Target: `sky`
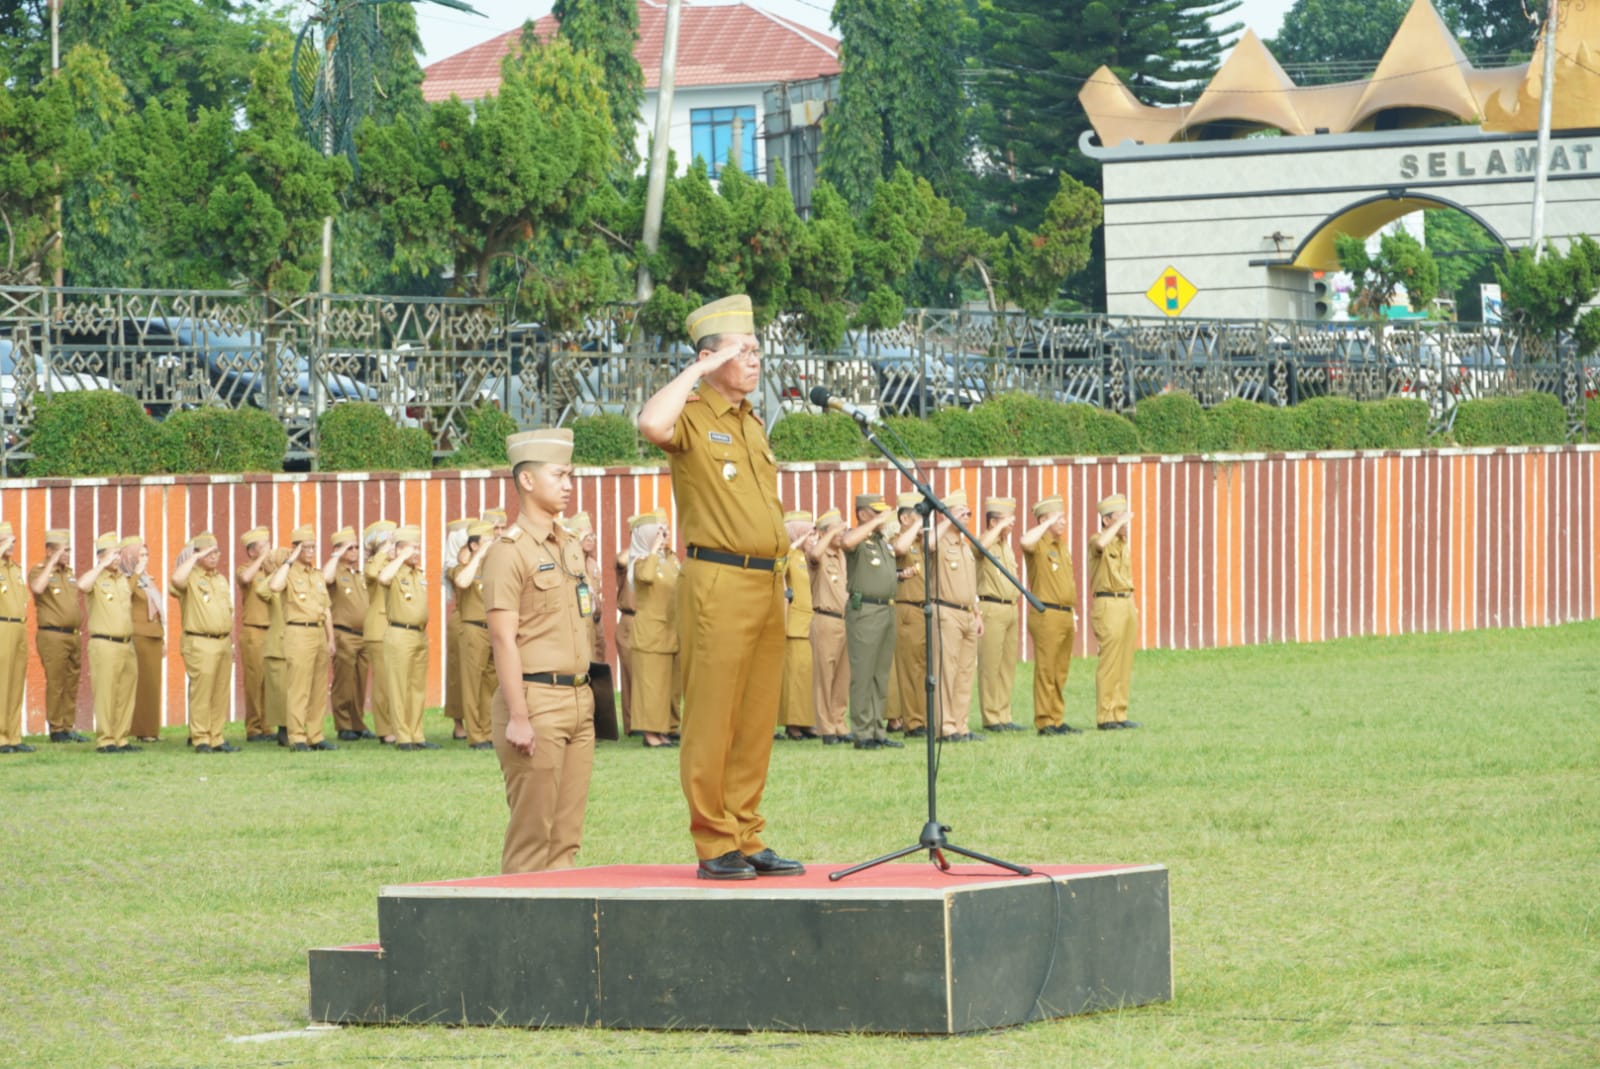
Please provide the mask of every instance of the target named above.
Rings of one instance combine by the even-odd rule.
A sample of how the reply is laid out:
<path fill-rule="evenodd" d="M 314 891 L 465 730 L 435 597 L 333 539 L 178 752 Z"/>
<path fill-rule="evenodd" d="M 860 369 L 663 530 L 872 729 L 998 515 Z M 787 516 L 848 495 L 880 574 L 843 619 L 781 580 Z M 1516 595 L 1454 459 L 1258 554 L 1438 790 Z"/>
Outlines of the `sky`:
<path fill-rule="evenodd" d="M 480 18 L 425 2 L 416 5 L 421 38 L 425 51 L 424 65 L 449 56 L 520 25 L 524 20 L 548 13 L 552 4 L 547 0 L 468 0 L 486 17 Z M 1263 39 L 1274 36 L 1292 0 L 1243 0 L 1239 8 L 1228 17 L 1252 28 Z M 755 0 L 754 5 L 808 26 L 828 31 L 832 6 L 831 0 Z"/>

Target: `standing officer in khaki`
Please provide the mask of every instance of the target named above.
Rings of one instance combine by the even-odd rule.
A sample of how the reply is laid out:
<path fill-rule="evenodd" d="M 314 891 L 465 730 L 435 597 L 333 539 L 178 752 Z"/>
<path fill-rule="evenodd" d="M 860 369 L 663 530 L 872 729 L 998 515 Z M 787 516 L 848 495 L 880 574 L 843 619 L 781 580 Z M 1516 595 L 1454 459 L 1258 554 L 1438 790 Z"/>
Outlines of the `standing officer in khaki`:
<path fill-rule="evenodd" d="M 263 656 L 262 707 L 264 727 L 282 748 L 290 746 L 287 723 L 287 665 L 285 648 L 286 626 L 283 591 L 272 586 L 272 577 L 292 561 L 291 550 L 275 548 L 265 552 L 263 565 L 252 586 L 253 597 L 267 606 L 268 623 L 262 648 Z"/>
<path fill-rule="evenodd" d="M 892 542 L 897 572 L 897 583 L 894 604 L 895 630 L 893 671 L 888 702 L 890 722 L 899 721 L 909 739 L 926 735 L 925 679 L 927 672 L 927 649 L 924 613 L 924 556 L 921 544 L 921 515 L 915 510 L 922 498 L 917 492 L 898 495 L 896 504 L 899 529 Z"/>
<path fill-rule="evenodd" d="M 484 603 L 482 566 L 496 538 L 495 525 L 480 520 L 467 527 L 467 538 L 458 555 L 458 563 L 446 571 L 447 580 L 456 590 L 455 602 L 462 632 L 460 642 L 463 723 L 469 748 L 475 750 L 493 750 L 491 708 L 496 685 Z"/>
<path fill-rule="evenodd" d="M 977 644 L 983 628 L 977 596 L 977 571 L 974 553 L 966 538 L 950 519 L 943 519 L 936 525 L 934 542 L 928 553 L 927 567 L 933 572 L 934 621 L 939 660 L 938 698 L 941 719 L 940 738 L 947 742 L 986 741 L 968 730 L 973 681 L 976 672 Z M 964 490 L 958 489 L 946 494 L 945 502 L 952 518 L 966 526 L 972 513 Z"/>
<path fill-rule="evenodd" d="M 119 543 L 122 571 L 129 585 L 135 659 L 138 667 L 133 717 L 129 732 L 138 742 L 149 743 L 158 742 L 163 716 L 163 668 L 165 660 L 165 599 L 158 585 L 148 573 L 149 550 L 141 536 L 127 536 Z"/>
<path fill-rule="evenodd" d="M 26 590 L 20 565 L 15 558 L 16 539 L 13 527 L 9 522 L 0 522 L 0 753 L 31 753 L 34 749 L 23 742 L 22 702 L 27 663 L 25 634 Z"/>
<path fill-rule="evenodd" d="M 632 713 L 634 728 L 643 732 L 642 744 L 647 748 L 672 748 L 670 735 L 678 726 L 677 701 L 680 645 L 677 610 L 680 565 L 670 545 L 665 514 L 655 511 L 632 532 L 628 581 L 636 609 L 632 639 Z"/>
<path fill-rule="evenodd" d="M 1132 515 L 1125 495 L 1115 494 L 1100 501 L 1097 507 L 1102 527 L 1090 540 L 1091 587 L 1095 598 L 1091 611 L 1091 624 L 1100 651 L 1096 675 L 1096 714 L 1098 730 L 1132 729 L 1141 726 L 1127 718 L 1132 662 L 1138 634 L 1138 616 L 1133 600 L 1134 590 L 1127 534 Z"/>
<path fill-rule="evenodd" d="M 79 589 L 88 596 L 89 639 L 88 652 L 99 753 L 136 753 L 140 748 L 129 743 L 138 668 L 132 644 L 131 588 L 122 575 L 118 547 L 122 538 L 115 532 L 104 533 L 96 540 L 96 563 L 77 580 Z"/>
<path fill-rule="evenodd" d="M 218 573 L 220 549 L 216 536 L 206 531 L 195 535 L 177 559 L 169 583 L 169 593 L 179 601 L 182 636 L 180 647 L 188 679 L 188 721 L 191 741 L 194 753 L 235 752 L 239 749 L 223 738 L 228 717 L 233 655 L 233 608 L 228 581 Z"/>
<path fill-rule="evenodd" d="M 87 742 L 89 738 L 76 731 L 77 695 L 81 677 L 81 656 L 80 631 L 82 624 L 81 595 L 68 562 L 70 531 L 63 529 L 50 529 L 45 532 L 46 559 L 28 572 L 28 585 L 34 597 L 36 613 L 36 646 L 44 669 L 46 688 L 46 710 L 50 743 Z"/>
<path fill-rule="evenodd" d="M 445 695 L 444 714 L 452 723 L 452 739 L 465 739 L 467 734 L 463 721 L 464 716 L 461 641 L 462 628 L 457 604 L 456 589 L 450 577 L 468 540 L 467 530 L 474 521 L 467 516 L 447 522 L 443 550 L 444 566 L 441 576 L 441 584 L 444 596 L 446 657 L 445 662 Z"/>
<path fill-rule="evenodd" d="M 580 847 L 594 752 L 594 700 L 587 673 L 591 655 L 582 621 L 593 612 L 580 542 L 558 524 L 571 493 L 572 431 L 545 429 L 511 435 L 506 444 L 519 506 L 516 522 L 492 545 L 484 565 L 484 602 L 498 685 L 491 707 L 493 742 L 502 768 L 509 814 L 502 855 L 502 872 L 515 873 L 570 867 Z"/>
<path fill-rule="evenodd" d="M 784 519 L 791 546 L 785 565 L 785 627 L 786 641 L 778 724 L 787 738 L 798 740 L 816 738 L 813 693 L 814 670 L 810 634 L 813 614 L 809 571 L 806 561 L 807 548 L 815 539 L 812 517 L 808 511 L 796 510 L 785 514 Z"/>
<path fill-rule="evenodd" d="M 421 530 L 415 526 L 402 526 L 394 532 L 394 554 L 379 572 L 378 579 L 385 592 L 387 628 L 384 637 L 384 664 L 399 750 L 411 751 L 440 749 L 438 745 L 425 740 L 423 723 L 427 657 L 429 646 L 426 630 L 429 617 L 426 582 L 422 568 Z"/>
<path fill-rule="evenodd" d="M 1080 730 L 1064 722 L 1064 691 L 1069 672 L 1076 628 L 1075 621 L 1077 594 L 1073 562 L 1066 540 L 1066 522 L 1062 497 L 1052 496 L 1038 501 L 1031 511 L 1038 522 L 1022 534 L 1021 544 L 1025 557 L 1029 590 L 1043 603 L 1042 612 L 1029 607 L 1027 627 L 1034 654 L 1033 698 L 1034 724 L 1040 736 L 1081 734 Z"/>
<path fill-rule="evenodd" d="M 847 717 L 849 694 L 849 669 L 845 615 L 848 597 L 845 559 L 837 538 L 845 530 L 839 510 L 829 509 L 817 517 L 817 536 L 806 548 L 811 588 L 812 619 L 810 632 L 813 669 L 813 701 L 816 725 L 824 745 L 836 745 L 849 740 Z"/>
<path fill-rule="evenodd" d="M 368 526 L 363 533 L 368 552 L 363 570 L 367 591 L 367 610 L 363 626 L 363 645 L 370 668 L 370 691 L 375 730 L 382 744 L 392 744 L 396 741 L 393 707 L 390 699 L 384 657 L 384 640 L 387 630 L 387 596 L 377 577 L 393 555 L 392 535 L 397 526 L 392 521 L 380 520 Z"/>
<path fill-rule="evenodd" d="M 847 647 L 850 666 L 850 721 L 855 750 L 903 748 L 903 744 L 886 736 L 884 718 L 887 690 L 893 666 L 895 623 L 892 606 L 899 578 L 892 549 L 883 532 L 897 520 L 878 494 L 861 494 L 855 498 L 857 525 L 839 537 L 846 556 L 849 597 L 846 612 Z"/>
<path fill-rule="evenodd" d="M 629 517 L 630 547 L 619 552 L 614 559 L 615 584 L 618 616 L 614 634 L 618 663 L 617 689 L 624 730 L 630 736 L 637 733 L 633 727 L 631 694 L 633 635 L 636 607 L 633 591 L 628 582 L 632 535 L 642 523 L 649 522 L 654 513 L 644 513 Z"/>
<path fill-rule="evenodd" d="M 977 560 L 979 605 L 982 618 L 982 628 L 978 649 L 979 696 L 983 730 L 997 732 L 1025 730 L 1013 722 L 1012 696 L 1018 653 L 1018 591 L 986 558 L 981 557 Z M 1018 575 L 1016 558 L 1008 535 L 1015 523 L 1015 499 L 994 497 L 985 502 L 985 529 L 980 541 L 1012 575 Z"/>
<path fill-rule="evenodd" d="M 337 746 L 323 738 L 323 728 L 329 697 L 329 663 L 335 645 L 328 588 L 318 563 L 316 535 L 313 526 L 305 525 L 292 530 L 290 554 L 272 575 L 269 586 L 280 597 L 284 619 L 285 711 L 289 748 L 295 752 L 337 750 Z"/>
<path fill-rule="evenodd" d="M 246 742 L 270 742 L 277 738 L 265 719 L 265 675 L 264 650 L 270 622 L 269 604 L 254 594 L 255 583 L 267 561 L 269 531 L 264 527 L 257 527 L 246 532 L 240 537 L 246 560 L 236 570 L 236 582 L 241 592 L 239 643 L 239 658 L 242 672 Z"/>
<path fill-rule="evenodd" d="M 668 453 L 680 527 L 688 548 L 680 589 L 679 619 L 685 622 L 681 652 L 685 700 L 680 771 L 698 861 L 697 876 L 710 879 L 742 879 L 803 873 L 803 865 L 781 857 L 763 844 L 764 819 L 759 812 L 777 718 L 784 646 L 782 568 L 789 546 L 777 493 L 777 466 L 763 427 L 746 398 L 759 384 L 761 353 L 749 297 L 740 295 L 716 301 L 691 312 L 684 325 L 697 359 L 648 401 L 637 419 L 642 436 Z"/>
<path fill-rule="evenodd" d="M 321 570 L 330 601 L 335 645 L 330 700 L 338 738 L 343 742 L 377 738 L 375 734 L 367 729 L 364 721 L 369 665 L 363 641 L 363 633 L 368 604 L 365 580 L 360 567 L 360 544 L 352 527 L 343 527 L 332 535 L 333 551 Z"/>
<path fill-rule="evenodd" d="M 598 557 L 598 544 L 590 515 L 583 510 L 562 521 L 565 529 L 577 539 L 584 556 L 587 583 L 591 589 L 594 607 L 588 623 L 590 632 L 591 660 L 596 663 L 606 661 L 606 645 L 602 615 L 603 606 L 601 572 Z"/>

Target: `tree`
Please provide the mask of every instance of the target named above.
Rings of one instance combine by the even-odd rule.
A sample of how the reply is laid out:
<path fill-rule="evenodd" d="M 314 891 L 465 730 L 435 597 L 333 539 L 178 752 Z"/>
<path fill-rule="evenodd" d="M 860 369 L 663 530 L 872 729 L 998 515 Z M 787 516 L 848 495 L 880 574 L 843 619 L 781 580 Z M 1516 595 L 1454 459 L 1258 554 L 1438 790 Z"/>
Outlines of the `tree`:
<path fill-rule="evenodd" d="M 839 101 L 825 120 L 819 170 L 854 208 L 865 207 L 877 182 L 892 176 L 897 165 L 927 179 L 943 195 L 952 195 L 965 180 L 968 140 L 965 131 L 965 104 L 961 88 L 964 19 L 958 0 L 837 0 L 833 16 L 842 36 Z"/>
<path fill-rule="evenodd" d="M 1264 43 L 1279 63 L 1285 66 L 1298 85 L 1306 85 L 1353 80 L 1370 73 L 1386 51 L 1410 7 L 1412 0 L 1297 0 L 1285 15 L 1277 37 Z M 1298 69 L 1309 65 L 1327 65 L 1323 71 Z"/>
<path fill-rule="evenodd" d="M 1541 3 L 1524 4 L 1523 0 L 1439 0 L 1437 7 L 1442 18 L 1454 31 L 1467 55 L 1479 66 L 1503 66 L 1525 59 L 1531 54 L 1540 23 L 1529 19 L 1525 11 L 1530 10 L 1541 18 L 1548 5 Z"/>
<path fill-rule="evenodd" d="M 598 62 L 603 72 L 603 83 L 617 140 L 617 158 L 621 174 L 631 176 L 637 164 L 637 136 L 644 97 L 644 76 L 635 56 L 638 33 L 638 8 L 636 0 L 556 0 L 552 12 L 559 23 L 559 32 L 576 50 L 587 53 Z"/>
<path fill-rule="evenodd" d="M 1463 321 L 1480 321 L 1482 316 L 1480 284 L 1494 281 L 1494 267 L 1503 257 L 1504 251 L 1496 238 L 1465 213 L 1451 209 L 1426 210 L 1424 217 L 1424 236 L 1426 246 L 1439 265 L 1439 291 L 1456 302 L 1457 318 Z"/>
<path fill-rule="evenodd" d="M 1376 255 L 1369 253 L 1365 239 L 1342 234 L 1335 239 L 1336 252 L 1341 268 L 1352 276 L 1351 312 L 1369 318 L 1382 318 L 1386 307 L 1391 305 L 1400 288 L 1405 288 L 1409 305 L 1414 312 L 1428 309 L 1438 292 L 1439 268 L 1433 258 L 1417 239 L 1403 229 L 1383 234 Z"/>
<path fill-rule="evenodd" d="M 88 152 L 87 138 L 75 127 L 68 83 L 60 78 L 35 87 L 13 83 L 4 67 L 0 67 L 0 226 L 5 244 L 0 249 L 0 277 L 40 279 L 59 240 L 54 209 L 55 199 L 83 163 Z"/>
<path fill-rule="evenodd" d="M 1533 249 L 1523 249 L 1508 257 L 1504 270 L 1495 269 L 1501 286 L 1506 325 L 1552 344 L 1560 334 L 1571 331 L 1580 359 L 1600 350 L 1600 310 L 1590 306 L 1600 294 L 1600 244 L 1587 235 L 1578 235 L 1563 254 L 1553 243 L 1547 244 L 1541 256 L 1536 258 Z"/>

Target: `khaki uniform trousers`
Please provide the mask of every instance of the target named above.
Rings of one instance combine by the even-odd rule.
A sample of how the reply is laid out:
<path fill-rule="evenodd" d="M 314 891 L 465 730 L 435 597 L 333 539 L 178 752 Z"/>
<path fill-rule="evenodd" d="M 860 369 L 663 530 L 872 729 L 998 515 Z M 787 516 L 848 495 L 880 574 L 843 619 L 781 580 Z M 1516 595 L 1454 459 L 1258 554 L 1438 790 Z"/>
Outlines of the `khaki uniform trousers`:
<path fill-rule="evenodd" d="M 935 611 L 940 663 L 938 693 L 941 737 L 966 734 L 970 725 L 970 707 L 976 668 L 978 639 L 977 630 L 978 617 L 974 611 L 938 606 Z"/>
<path fill-rule="evenodd" d="M 265 733 L 272 734 L 287 726 L 287 661 L 280 657 L 263 657 L 262 709 Z"/>
<path fill-rule="evenodd" d="M 88 647 L 90 674 L 98 747 L 110 746 L 120 748 L 127 745 L 132 722 L 137 674 L 137 663 L 132 643 L 92 638 Z"/>
<path fill-rule="evenodd" d="M 675 653 L 657 653 L 634 649 L 630 655 L 633 729 L 647 733 L 668 734 L 678 729 L 679 719 L 676 700 L 679 691 L 681 667 L 679 655 Z"/>
<path fill-rule="evenodd" d="M 466 679 L 463 669 L 461 646 L 464 625 L 458 609 L 452 607 L 447 614 L 445 630 L 446 648 L 446 687 L 444 711 L 446 717 L 459 723 L 464 719 L 464 698 Z"/>
<path fill-rule="evenodd" d="M 250 737 L 270 733 L 265 711 L 265 680 L 264 647 L 266 635 L 266 629 L 242 624 L 239 629 L 239 656 L 243 685 L 243 698 L 246 735 Z"/>
<path fill-rule="evenodd" d="M 285 710 L 290 745 L 303 742 L 313 745 L 323 741 L 329 682 L 329 658 L 324 625 L 306 626 L 286 625 L 284 637 L 286 701 Z"/>
<path fill-rule="evenodd" d="M 331 692 L 331 701 L 336 730 L 362 732 L 366 730 L 364 712 L 369 666 L 364 642 L 359 634 L 353 634 L 334 628 L 335 646 Z"/>
<path fill-rule="evenodd" d="M 1034 652 L 1033 703 L 1033 723 L 1036 728 L 1060 726 L 1064 719 L 1064 688 L 1067 682 L 1076 630 L 1076 614 L 1050 609 L 1042 613 L 1029 609 L 1027 626 Z"/>
<path fill-rule="evenodd" d="M 46 709 L 49 732 L 62 732 L 75 730 L 78 691 L 81 679 L 81 648 L 79 635 L 48 631 L 41 629 L 36 633 L 36 646 L 44 670 Z"/>
<path fill-rule="evenodd" d="M 983 725 L 987 727 L 1013 722 L 1012 697 L 1017 662 L 1019 625 L 1017 606 L 980 601 L 984 630 L 978 641 L 978 663 L 980 707 Z"/>
<path fill-rule="evenodd" d="M 814 727 L 816 721 L 813 694 L 814 671 L 811 641 L 807 638 L 791 637 L 786 639 L 778 725 L 790 727 Z"/>
<path fill-rule="evenodd" d="M 22 742 L 23 730 L 22 703 L 26 672 L 28 661 L 26 648 L 25 625 L 21 623 L 5 622 L 0 624 L 0 745 L 16 746 Z"/>
<path fill-rule="evenodd" d="M 1133 658 L 1137 637 L 1138 615 L 1131 598 L 1096 597 L 1091 610 L 1091 623 L 1099 648 L 1099 658 L 1096 671 L 1096 712 L 1097 724 L 1126 721 Z"/>
<path fill-rule="evenodd" d="M 137 670 L 133 718 L 130 727 L 130 735 L 142 738 L 158 736 L 163 720 L 162 668 L 165 657 L 165 642 L 163 636 L 147 635 L 135 635 L 133 641 Z"/>
<path fill-rule="evenodd" d="M 690 559 L 684 564 L 678 588 L 678 621 L 684 695 L 680 757 L 680 779 L 690 813 L 690 829 L 699 859 L 715 858 L 735 850 L 747 855 L 763 850 L 764 819 L 758 811 L 764 789 L 777 717 L 785 642 L 783 577 L 778 574 Z"/>
<path fill-rule="evenodd" d="M 190 741 L 195 745 L 220 746 L 224 741 L 224 732 L 228 719 L 233 657 L 230 639 L 185 635 L 181 638 L 180 647 L 188 680 L 187 705 Z"/>
<path fill-rule="evenodd" d="M 419 743 L 425 741 L 423 720 L 428 644 L 426 633 L 395 626 L 391 624 L 384 637 L 384 667 L 397 743 Z"/>
<path fill-rule="evenodd" d="M 850 726 L 856 742 L 886 739 L 884 716 L 888 686 L 893 666 L 895 630 L 893 607 L 863 603 L 859 608 L 846 608 L 847 649 L 850 667 Z"/>
<path fill-rule="evenodd" d="M 924 614 L 922 604 L 896 604 L 893 608 L 895 619 L 895 638 L 893 672 L 888 705 L 889 719 L 900 719 L 907 731 L 926 727 L 925 679 L 927 672 L 927 649 Z"/>
<path fill-rule="evenodd" d="M 811 625 L 811 647 L 813 670 L 813 700 L 816 728 L 819 736 L 842 736 L 848 732 L 847 715 L 850 679 L 844 620 L 814 612 Z"/>
<path fill-rule="evenodd" d="M 395 735 L 395 724 L 392 704 L 389 697 L 389 688 L 384 656 L 384 640 L 364 641 L 362 643 L 369 669 L 370 691 L 370 704 L 374 719 L 374 732 L 384 739 Z"/>
<path fill-rule="evenodd" d="M 491 705 L 492 739 L 503 773 L 509 813 L 502 854 L 502 873 L 509 874 L 571 867 L 580 847 L 595 746 L 593 693 L 590 687 L 562 687 L 524 683 L 524 697 L 535 739 L 534 753 L 527 756 L 511 748 L 505 739 L 509 713 L 505 698 L 498 690 Z"/>
<path fill-rule="evenodd" d="M 486 627 L 463 621 L 460 642 L 460 660 L 462 679 L 463 720 L 469 745 L 492 740 L 492 700 L 498 688 L 498 681 L 492 660 L 492 648 Z"/>
<path fill-rule="evenodd" d="M 618 684 L 617 691 L 621 706 L 621 712 L 624 735 L 634 730 L 632 723 L 632 699 L 631 690 L 632 668 L 632 635 L 634 619 L 632 615 L 622 614 L 618 618 L 615 628 L 615 640 L 618 658 Z"/>

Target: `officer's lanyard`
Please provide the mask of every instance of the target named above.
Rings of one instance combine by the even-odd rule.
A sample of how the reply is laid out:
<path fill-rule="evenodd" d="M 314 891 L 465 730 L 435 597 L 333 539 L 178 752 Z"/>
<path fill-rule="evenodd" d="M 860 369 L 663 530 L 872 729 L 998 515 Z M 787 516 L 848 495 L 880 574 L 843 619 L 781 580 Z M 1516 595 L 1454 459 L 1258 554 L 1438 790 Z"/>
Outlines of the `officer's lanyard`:
<path fill-rule="evenodd" d="M 565 576 L 577 580 L 577 598 L 581 616 L 586 618 L 592 615 L 594 611 L 592 592 L 587 580 L 586 568 L 576 574 L 566 569 L 564 563 L 542 541 L 537 543 L 538 547 Z"/>

